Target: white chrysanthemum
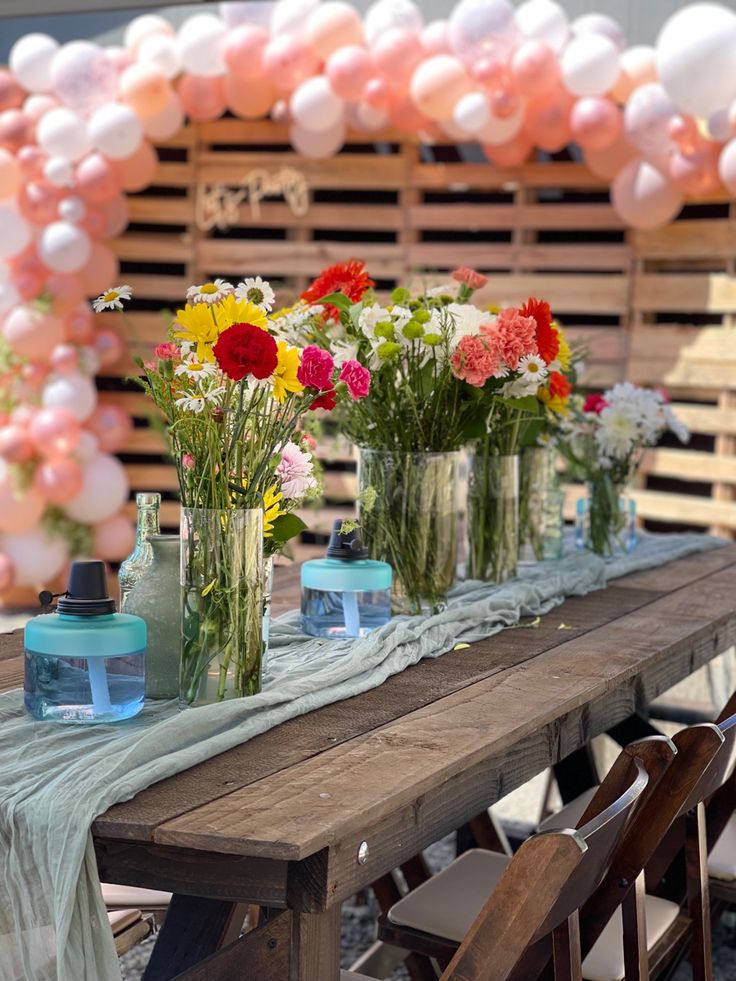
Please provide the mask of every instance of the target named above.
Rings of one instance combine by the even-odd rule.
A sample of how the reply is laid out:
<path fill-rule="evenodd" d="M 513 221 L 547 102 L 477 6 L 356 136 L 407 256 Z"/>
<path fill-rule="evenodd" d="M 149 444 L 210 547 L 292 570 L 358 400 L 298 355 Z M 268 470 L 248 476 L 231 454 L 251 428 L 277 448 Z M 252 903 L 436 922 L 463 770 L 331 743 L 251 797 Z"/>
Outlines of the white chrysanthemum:
<path fill-rule="evenodd" d="M 689 443 L 691 434 L 689 429 L 679 418 L 673 410 L 671 405 L 667 404 L 663 408 L 663 413 L 667 427 L 671 430 L 681 443 Z"/>
<path fill-rule="evenodd" d="M 357 341 L 349 341 L 345 339 L 334 343 L 332 347 L 332 353 L 335 364 L 339 367 L 345 362 L 351 360 L 357 360 L 359 345 Z"/>
<path fill-rule="evenodd" d="M 275 294 L 269 283 L 258 276 L 256 277 L 246 278 L 243 282 L 239 283 L 235 289 L 235 295 L 238 299 L 248 301 L 259 307 L 266 312 L 271 312 L 275 299 Z"/>
<path fill-rule="evenodd" d="M 538 386 L 546 379 L 548 372 L 547 366 L 543 358 L 537 355 L 527 355 L 520 359 L 518 365 L 518 370 L 522 379 L 528 383 Z"/>
<path fill-rule="evenodd" d="M 522 398 L 527 396 L 536 394 L 539 382 L 533 378 L 530 381 L 521 376 L 506 383 L 501 390 L 501 393 L 504 398 Z"/>
<path fill-rule="evenodd" d="M 456 294 L 458 287 L 458 283 L 446 283 L 435 287 L 430 288 L 426 290 L 426 297 L 435 298 L 442 296 L 452 296 Z"/>
<path fill-rule="evenodd" d="M 180 408 L 198 414 L 202 412 L 208 404 L 217 404 L 221 395 L 225 392 L 225 387 L 218 387 L 206 392 L 201 392 L 195 395 L 188 395 L 177 399 L 175 404 Z"/>
<path fill-rule="evenodd" d="M 123 310 L 122 300 L 130 300 L 132 296 L 132 287 L 128 285 L 123 284 L 107 291 L 92 301 L 93 310 L 98 313 L 108 309 L 114 309 Z"/>
<path fill-rule="evenodd" d="M 478 334 L 481 325 L 490 322 L 489 314 L 470 304 L 449 303 L 444 309 L 449 317 L 449 321 L 452 326 L 450 341 L 451 347 L 454 349 L 464 337 Z"/>
<path fill-rule="evenodd" d="M 412 318 L 412 311 L 407 308 L 396 305 L 391 308 L 391 318 L 397 332 L 400 332 Z"/>
<path fill-rule="evenodd" d="M 359 315 L 358 324 L 359 328 L 365 336 L 371 340 L 375 338 L 375 331 L 378 324 L 384 322 L 391 322 L 391 317 L 388 310 L 384 309 L 378 304 L 374 304 L 363 309 Z"/>
<path fill-rule="evenodd" d="M 629 454 L 636 444 L 638 435 L 636 422 L 632 419 L 631 414 L 622 407 L 608 406 L 601 411 L 599 418 L 600 425 L 595 434 L 595 439 L 599 449 L 603 455 L 616 459 L 625 459 Z"/>
<path fill-rule="evenodd" d="M 218 369 L 216 364 L 212 362 L 205 362 L 199 361 L 195 355 L 190 354 L 175 368 L 175 375 L 180 376 L 185 376 L 193 380 L 200 380 L 216 376 Z"/>
<path fill-rule="evenodd" d="M 228 295 L 233 292 L 233 285 L 221 278 L 218 278 L 213 281 L 198 285 L 191 286 L 187 291 L 186 297 L 189 302 L 193 304 L 199 303 L 214 304 L 221 301 Z"/>

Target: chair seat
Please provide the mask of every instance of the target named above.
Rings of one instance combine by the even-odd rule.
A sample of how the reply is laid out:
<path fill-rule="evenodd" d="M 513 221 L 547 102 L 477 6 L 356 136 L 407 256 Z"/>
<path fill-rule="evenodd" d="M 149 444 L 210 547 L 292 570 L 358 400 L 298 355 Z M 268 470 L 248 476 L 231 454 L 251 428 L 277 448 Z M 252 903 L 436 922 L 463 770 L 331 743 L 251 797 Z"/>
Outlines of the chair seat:
<path fill-rule="evenodd" d="M 142 919 L 142 913 L 140 909 L 124 909 L 107 912 L 108 918 L 113 935 L 117 935 Z"/>
<path fill-rule="evenodd" d="M 595 786 L 587 790 L 540 823 L 537 830 L 541 832 L 577 827 L 588 805 L 599 788 Z"/>
<path fill-rule="evenodd" d="M 583 963 L 583 976 L 586 981 L 623 981 L 625 973 L 624 963 L 622 913 L 619 907 L 588 954 Z M 651 951 L 653 947 L 676 921 L 679 914 L 679 908 L 677 904 L 653 896 L 645 895 L 647 949 Z"/>
<path fill-rule="evenodd" d="M 138 909 L 167 908 L 171 899 L 171 893 L 167 892 L 115 884 L 101 883 L 103 899 L 108 909 L 128 908 L 133 907 Z"/>
<path fill-rule="evenodd" d="M 727 881 L 736 881 L 736 813 L 730 819 L 718 840 L 708 856 L 708 870 L 710 875 L 720 880 Z"/>
<path fill-rule="evenodd" d="M 364 975 L 342 970 L 340 976 L 340 981 L 375 981 L 375 979 Z"/>

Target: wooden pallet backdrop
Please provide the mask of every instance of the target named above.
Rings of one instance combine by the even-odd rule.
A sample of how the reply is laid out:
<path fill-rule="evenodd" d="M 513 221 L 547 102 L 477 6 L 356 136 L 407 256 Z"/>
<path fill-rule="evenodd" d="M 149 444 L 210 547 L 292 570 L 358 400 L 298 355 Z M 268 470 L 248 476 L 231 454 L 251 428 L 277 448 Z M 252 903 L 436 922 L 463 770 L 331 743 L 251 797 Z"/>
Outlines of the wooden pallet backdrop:
<path fill-rule="evenodd" d="M 574 340 L 588 349 L 584 383 L 596 390 L 626 377 L 638 383 L 667 385 L 693 434 L 692 444 L 684 449 L 671 439 L 645 456 L 637 493 L 640 515 L 655 527 L 699 527 L 733 537 L 736 530 L 736 233 L 728 203 L 716 201 L 686 210 L 682 218 L 665 229 L 648 233 L 626 231 L 610 205 L 607 187 L 577 162 L 538 162 L 513 171 L 464 161 L 454 146 L 423 147 L 393 134 L 381 134 L 381 142 L 365 144 L 365 136 L 353 136 L 339 157 L 323 161 L 304 160 L 292 151 L 283 126 L 227 119 L 188 127 L 159 149 L 160 165 L 152 188 L 130 198 L 131 227 L 114 245 L 122 265 L 121 280 L 133 285 L 135 298 L 126 329 L 130 352 L 147 357 L 166 329 L 164 309 L 175 310 L 189 284 L 220 275 L 233 279 L 258 273 L 280 285 L 280 296 L 290 300 L 324 265 L 351 257 L 363 258 L 382 291 L 423 272 L 436 278 L 463 264 L 481 269 L 491 277 L 484 294 L 495 303 L 519 303 L 531 294 L 546 297 Z M 147 401 L 121 380 L 134 368 L 128 357 L 100 378 L 101 400 L 124 406 L 137 419 L 134 434 L 122 454 L 133 491 L 159 489 L 165 493 L 164 523 L 177 523 L 176 474 L 163 458 L 163 438 L 149 426 Z M 282 198 L 261 202 L 256 217 L 248 200 L 240 204 L 230 230 L 203 232 L 195 221 L 198 189 L 218 182 L 234 188 L 255 171 L 271 176 L 288 166 L 305 177 L 312 198 L 305 214 L 296 214 Z M 334 518 L 350 509 L 355 493 L 354 465 L 349 447 L 331 443 L 325 452 L 325 507 L 305 516 L 312 530 L 299 554 L 308 554 Z M 104 315 L 111 327 L 121 328 L 119 315 Z"/>

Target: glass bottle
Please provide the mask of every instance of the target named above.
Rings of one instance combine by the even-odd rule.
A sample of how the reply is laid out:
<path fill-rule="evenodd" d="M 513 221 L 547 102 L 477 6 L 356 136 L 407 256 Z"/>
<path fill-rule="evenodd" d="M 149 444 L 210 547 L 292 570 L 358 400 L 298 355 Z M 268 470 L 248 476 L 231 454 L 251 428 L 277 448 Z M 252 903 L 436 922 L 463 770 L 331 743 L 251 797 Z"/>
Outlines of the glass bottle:
<path fill-rule="evenodd" d="M 134 549 L 130 556 L 121 563 L 118 575 L 121 597 L 121 611 L 125 613 L 128 595 L 153 560 L 152 546 L 148 540 L 149 536 L 161 533 L 159 516 L 161 497 L 160 493 L 145 492 L 136 494 L 136 504 L 138 510 L 136 540 Z"/>

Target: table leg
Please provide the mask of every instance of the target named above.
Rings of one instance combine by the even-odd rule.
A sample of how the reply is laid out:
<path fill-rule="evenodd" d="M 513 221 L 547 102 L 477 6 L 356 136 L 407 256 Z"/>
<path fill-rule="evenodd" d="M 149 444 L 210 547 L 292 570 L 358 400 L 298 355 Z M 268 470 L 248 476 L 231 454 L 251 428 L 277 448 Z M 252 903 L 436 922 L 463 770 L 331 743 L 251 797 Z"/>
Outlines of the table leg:
<path fill-rule="evenodd" d="M 168 909 L 164 923 L 154 946 L 152 954 L 143 976 L 143 981 L 166 981 L 191 968 L 237 936 L 245 914 L 245 907 L 235 902 L 174 894 Z"/>
<path fill-rule="evenodd" d="M 317 913 L 293 912 L 292 917 L 291 946 L 289 981 L 339 981 L 340 967 L 340 905 L 336 904 L 324 912 Z"/>

